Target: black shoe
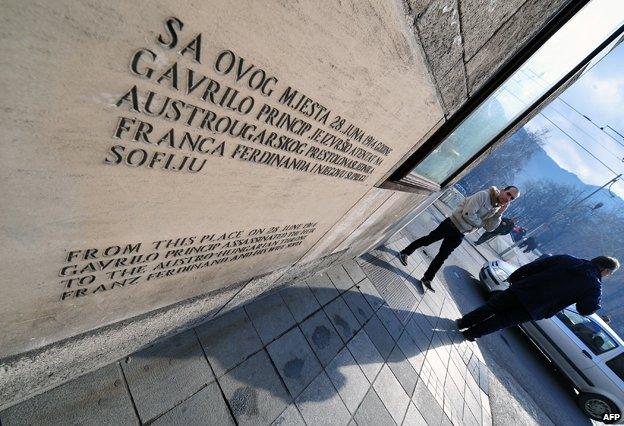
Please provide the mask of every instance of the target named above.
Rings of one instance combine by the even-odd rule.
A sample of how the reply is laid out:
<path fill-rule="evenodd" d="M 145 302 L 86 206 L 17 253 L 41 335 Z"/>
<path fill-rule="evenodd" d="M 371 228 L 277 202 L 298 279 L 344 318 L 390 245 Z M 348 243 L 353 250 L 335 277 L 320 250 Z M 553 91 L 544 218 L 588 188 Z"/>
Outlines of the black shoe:
<path fill-rule="evenodd" d="M 465 330 L 460 332 L 467 341 L 473 342 L 475 341 L 475 337 L 474 337 L 467 332 L 467 330 Z"/>
<path fill-rule="evenodd" d="M 457 319 L 456 318 L 455 322 L 457 329 L 460 330 L 467 328 L 468 327 L 464 326 L 461 318 Z"/>
<path fill-rule="evenodd" d="M 400 261 L 403 266 L 407 266 L 407 256 L 405 253 L 401 252 L 399 252 L 398 255 L 398 257 Z"/>
<path fill-rule="evenodd" d="M 431 284 L 431 280 L 428 280 L 423 278 L 423 279 L 420 280 L 423 286 L 425 287 L 432 292 L 434 292 L 436 291 L 433 289 Z"/>

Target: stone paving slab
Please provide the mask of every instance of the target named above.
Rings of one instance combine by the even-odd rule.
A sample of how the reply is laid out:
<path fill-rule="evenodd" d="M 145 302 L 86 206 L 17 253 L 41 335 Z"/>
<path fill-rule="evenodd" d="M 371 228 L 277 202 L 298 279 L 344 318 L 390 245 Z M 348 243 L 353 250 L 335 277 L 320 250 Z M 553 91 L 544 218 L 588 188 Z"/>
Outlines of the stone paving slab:
<path fill-rule="evenodd" d="M 354 413 L 366 394 L 370 386 L 369 382 L 359 366 L 347 348 L 344 348 L 332 361 L 326 368 L 326 372 L 328 376 L 337 390 L 346 406 L 351 413 Z"/>
<path fill-rule="evenodd" d="M 396 345 L 393 349 L 387 361 L 387 364 L 403 388 L 408 397 L 411 398 L 419 377 L 417 373 L 409 362 L 407 358 L 398 345 Z"/>
<path fill-rule="evenodd" d="M 316 298 L 319 303 L 323 306 L 327 304 L 337 297 L 338 297 L 339 293 L 332 282 L 327 273 L 323 272 L 315 275 L 312 277 L 307 279 L 306 283 Z"/>
<path fill-rule="evenodd" d="M 280 294 L 296 321 L 300 322 L 320 308 L 320 306 L 307 284 L 303 280 L 290 286 L 281 291 Z"/>
<path fill-rule="evenodd" d="M 292 404 L 274 421 L 272 425 L 277 426 L 305 426 L 305 423 L 296 405 Z"/>
<path fill-rule="evenodd" d="M 4 426 L 41 425 L 60 425 L 71 424 L 94 425 L 102 424 L 103 419 L 115 419 L 115 423 L 119 425 L 139 425 L 138 417 L 134 411 L 130 397 L 126 390 L 122 372 L 118 364 L 112 364 L 95 371 L 14 406 L 0 413 L 0 423 Z"/>
<path fill-rule="evenodd" d="M 372 383 L 384 364 L 384 360 L 377 350 L 367 334 L 363 329 L 348 343 L 347 347 L 358 364 L 359 364 L 368 380 Z"/>
<path fill-rule="evenodd" d="M 244 307 L 261 339 L 264 344 L 268 344 L 295 324 L 295 320 L 280 295 L 276 293 L 252 302 Z"/>
<path fill-rule="evenodd" d="M 396 253 L 411 240 L 401 235 L 391 242 L 357 259 L 318 274 L 141 351 L 119 362 L 77 379 L 0 413 L 1 425 L 37 423 L 56 424 L 138 424 L 142 421 L 158 424 L 248 424 L 323 425 L 327 424 L 380 425 L 443 425 L 492 424 L 489 402 L 489 371 L 477 346 L 463 340 L 452 321 L 460 315 L 455 303 L 439 282 L 433 281 L 437 291 L 424 293 L 417 279 L 431 259 L 419 251 L 409 257 L 407 268 L 397 262 Z"/>
<path fill-rule="evenodd" d="M 222 377 L 219 381 L 232 412 L 239 424 L 270 424 L 281 414 L 292 400 L 274 368 L 266 352 L 261 351 L 250 358 Z"/>
<path fill-rule="evenodd" d="M 362 403 L 355 414 L 354 419 L 358 426 L 369 426 L 390 425 L 395 424 L 392 417 L 385 407 L 383 403 L 373 388 L 370 388 Z"/>
<path fill-rule="evenodd" d="M 260 350 L 263 345 L 245 310 L 241 307 L 218 318 L 196 328 L 198 337 L 206 355 L 215 373 L 219 377 L 229 370 L 242 362 L 254 353 Z"/>
<path fill-rule="evenodd" d="M 355 284 L 348 274 L 346 270 L 340 265 L 336 265 L 331 268 L 327 269 L 327 273 L 336 288 L 341 293 L 345 292 Z"/>
<path fill-rule="evenodd" d="M 344 301 L 342 297 L 339 297 L 324 307 L 325 312 L 340 336 L 346 344 L 349 340 L 353 337 L 360 327 L 359 323 Z"/>
<path fill-rule="evenodd" d="M 375 381 L 373 387 L 394 420 L 397 424 L 401 424 L 405 415 L 410 399 L 406 392 L 405 392 L 387 364 L 385 364 L 382 368 Z"/>
<path fill-rule="evenodd" d="M 184 426 L 201 424 L 222 425 L 234 425 L 235 423 L 231 414 L 217 384 L 213 382 L 182 403 L 155 420 L 152 424 L 157 426 L 174 425 Z"/>
<path fill-rule="evenodd" d="M 321 366 L 313 352 L 299 328 L 295 327 L 275 341 L 268 345 L 267 349 L 270 356 L 280 375 L 291 395 L 294 399 L 302 392 L 321 371 Z"/>
<path fill-rule="evenodd" d="M 214 381 L 214 375 L 202 351 L 194 330 L 190 330 L 147 348 L 127 358 L 121 364 L 132 396 L 142 422 L 147 422 L 168 411 L 178 404 L 190 397 L 209 382 Z"/>
<path fill-rule="evenodd" d="M 358 321 L 360 325 L 364 325 L 374 314 L 374 312 L 364 297 L 356 288 L 351 291 L 345 292 L 343 295 L 343 299 L 347 304 Z"/>
<path fill-rule="evenodd" d="M 366 275 L 360 267 L 355 260 L 345 262 L 342 266 L 343 266 L 353 282 L 358 283 L 367 277 Z"/>
<path fill-rule="evenodd" d="M 346 425 L 352 417 L 336 391 L 327 375 L 324 372 L 319 375 L 297 399 L 296 403 L 306 423 L 312 425 Z"/>
<path fill-rule="evenodd" d="M 364 327 L 365 330 L 371 340 L 384 360 L 386 361 L 395 344 L 394 340 L 382 324 L 375 314 Z"/>
<path fill-rule="evenodd" d="M 312 316 L 299 325 L 308 342 L 318 358 L 322 366 L 326 366 L 336 355 L 344 345 L 344 343 L 327 316 L 323 310 L 319 310 Z"/>

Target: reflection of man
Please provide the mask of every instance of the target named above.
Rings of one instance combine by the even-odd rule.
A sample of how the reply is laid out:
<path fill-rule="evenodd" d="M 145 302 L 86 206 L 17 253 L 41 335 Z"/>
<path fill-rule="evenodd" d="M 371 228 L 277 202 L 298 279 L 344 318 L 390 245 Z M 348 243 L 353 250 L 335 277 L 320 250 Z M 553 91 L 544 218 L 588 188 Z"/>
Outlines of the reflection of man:
<path fill-rule="evenodd" d="M 513 241 L 516 242 L 520 241 L 526 234 L 526 229 L 520 226 L 514 226 L 513 231 L 512 229 L 511 236 Z"/>
<path fill-rule="evenodd" d="M 480 191 L 462 200 L 451 216 L 445 219 L 430 233 L 412 242 L 399 253 L 399 259 L 403 265 L 407 266 L 407 258 L 418 248 L 429 245 L 442 239 L 440 250 L 431 262 L 421 281 L 426 288 L 432 291 L 431 281 L 446 259 L 461 243 L 464 235 L 483 227 L 487 231 L 493 231 L 500 223 L 502 214 L 507 208 L 510 202 L 519 196 L 519 189 L 514 186 L 508 186 L 502 190 L 492 187 L 486 190 Z"/>
<path fill-rule="evenodd" d="M 556 255 L 532 262 L 517 269 L 509 278 L 510 288 L 492 296 L 486 304 L 465 315 L 457 321 L 457 325 L 466 339 L 471 341 L 482 336 L 510 326 L 514 326 L 527 321 L 549 318 L 566 307 L 576 303 L 577 313 L 588 316 L 600 308 L 601 288 L 601 278 L 609 275 L 619 268 L 619 261 L 613 257 L 599 256 L 590 261 L 567 255 Z"/>
<path fill-rule="evenodd" d="M 536 249 L 539 245 L 535 239 L 534 237 L 530 237 L 518 245 L 519 248 L 525 248 L 522 252 L 527 253 Z"/>
<path fill-rule="evenodd" d="M 486 242 L 491 239 L 499 235 L 506 235 L 511 232 L 515 225 L 515 218 L 509 218 L 503 217 L 499 226 L 495 230 L 491 231 L 487 231 L 481 235 L 474 245 L 479 245 Z"/>

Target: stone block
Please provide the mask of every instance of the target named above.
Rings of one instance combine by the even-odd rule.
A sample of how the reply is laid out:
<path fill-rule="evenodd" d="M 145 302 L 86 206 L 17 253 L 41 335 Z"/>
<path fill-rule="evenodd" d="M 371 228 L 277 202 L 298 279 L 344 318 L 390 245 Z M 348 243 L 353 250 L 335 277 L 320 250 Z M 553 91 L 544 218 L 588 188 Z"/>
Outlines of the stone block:
<path fill-rule="evenodd" d="M 463 51 L 461 34 L 460 33 L 460 20 L 457 5 L 457 0 L 434 0 L 428 8 L 416 20 L 416 24 L 421 42 L 434 75 L 437 79 L 446 74 L 454 64 L 456 64 L 462 57 Z"/>
<path fill-rule="evenodd" d="M 420 380 L 417 384 L 412 401 L 416 407 L 425 419 L 426 423 L 429 425 L 435 425 L 440 424 L 443 414 L 443 410 L 429 390 L 425 385 L 423 381 Z"/>
<path fill-rule="evenodd" d="M 305 423 L 298 409 L 295 404 L 291 404 L 272 424 L 274 426 L 305 426 Z"/>
<path fill-rule="evenodd" d="M 283 289 L 280 293 L 284 301 L 295 319 L 298 323 L 302 321 L 321 307 L 307 285 L 304 281 L 299 281 L 294 284 Z"/>
<path fill-rule="evenodd" d="M 341 265 L 336 265 L 331 268 L 327 269 L 326 272 L 336 288 L 341 293 L 348 290 L 355 284 L 346 271 Z"/>
<path fill-rule="evenodd" d="M 293 317 L 283 301 L 280 295 L 277 293 L 257 300 L 245 306 L 245 309 L 252 321 L 262 341 L 265 345 L 270 342 L 296 324 Z"/>
<path fill-rule="evenodd" d="M 412 16 L 417 16 L 421 14 L 427 7 L 430 4 L 432 0 L 407 0 L 408 5 Z"/>
<path fill-rule="evenodd" d="M 242 362 L 251 355 L 262 348 L 262 343 L 245 310 L 241 307 L 195 329 L 205 353 L 215 373 L 218 377 Z"/>
<path fill-rule="evenodd" d="M 449 116 L 458 110 L 464 103 L 467 99 L 468 95 L 467 88 L 466 75 L 464 65 L 464 61 L 461 59 L 451 67 L 447 73 L 439 78 L 437 82 L 444 105 L 445 113 Z"/>
<path fill-rule="evenodd" d="M 145 349 L 130 356 L 121 362 L 128 385 L 142 422 L 147 422 L 172 408 L 192 395 L 208 383 L 215 379 L 203 353 L 194 331 L 190 330 L 179 334 Z"/>
<path fill-rule="evenodd" d="M 395 341 L 399 338 L 402 332 L 404 327 L 398 319 L 394 313 L 393 309 L 388 306 L 385 304 L 380 307 L 376 314 Z"/>
<path fill-rule="evenodd" d="M 218 380 L 227 399 L 238 424 L 245 425 L 270 424 L 279 416 L 292 401 L 291 397 L 274 368 L 266 352 L 264 350 L 257 353 L 235 368 L 220 378 Z"/>
<path fill-rule="evenodd" d="M 347 346 L 352 355 L 359 365 L 370 383 L 372 384 L 383 364 L 383 359 L 364 330 L 360 330 L 348 344 Z"/>
<path fill-rule="evenodd" d="M 532 36 L 565 4 L 567 0 L 528 0 L 518 9 L 513 18 L 508 20 L 499 27 L 494 35 L 486 41 L 466 63 L 469 95 L 473 93 L 503 64 Z"/>
<path fill-rule="evenodd" d="M 359 366 L 347 348 L 345 347 L 340 352 L 329 364 L 325 369 L 328 376 L 337 390 L 349 411 L 354 414 L 358 406 L 368 391 L 370 384 Z"/>
<path fill-rule="evenodd" d="M 502 2 L 494 2 L 487 0 L 460 0 L 460 7 L 463 39 L 466 59 L 469 60 L 492 36 L 525 2 L 525 0 L 510 0 Z"/>
<path fill-rule="evenodd" d="M 309 287 L 319 303 L 323 306 L 327 304 L 340 295 L 339 293 L 330 279 L 326 272 L 322 272 L 311 277 L 306 280 L 306 282 Z"/>
<path fill-rule="evenodd" d="M 373 387 L 377 394 L 384 404 L 386 408 L 397 424 L 401 424 L 409 403 L 410 403 L 410 397 L 406 394 L 401 385 L 390 369 L 387 364 L 382 368 L 375 381 Z"/>
<path fill-rule="evenodd" d="M 364 325 L 374 313 L 372 309 L 366 300 L 357 288 L 353 287 L 353 288 L 343 293 L 342 297 L 349 307 L 360 324 L 360 325 Z"/>
<path fill-rule="evenodd" d="M 407 358 L 411 366 L 413 367 L 417 374 L 419 374 L 425 359 L 425 352 L 416 344 L 409 334 L 405 331 L 399 339 L 398 344 L 400 348 L 403 353 Z"/>
<path fill-rule="evenodd" d="M 171 425 L 182 426 L 201 424 L 212 425 L 234 425 L 235 423 L 228 408 L 226 403 L 216 382 L 213 382 L 182 403 L 155 420 L 152 424 L 159 426 Z"/>
<path fill-rule="evenodd" d="M 388 358 L 387 363 L 393 373 L 400 383 L 407 395 L 411 398 L 419 376 L 409 362 L 408 358 L 403 353 L 398 345 L 396 345 Z"/>
<path fill-rule="evenodd" d="M 300 325 L 301 330 L 305 336 L 308 342 L 320 361 L 322 366 L 326 366 L 340 350 L 344 345 L 344 343 L 322 309 Z"/>
<path fill-rule="evenodd" d="M 395 344 L 395 342 L 380 321 L 377 316 L 373 316 L 370 321 L 366 324 L 364 328 L 369 337 L 385 361 L 387 359 Z"/>
<path fill-rule="evenodd" d="M 295 401 L 306 423 L 312 425 L 344 425 L 348 423 L 350 418 L 349 412 L 342 401 L 338 393 L 325 373 L 323 371 L 304 391 Z"/>
<path fill-rule="evenodd" d="M 358 426 L 368 426 L 391 425 L 395 424 L 394 420 L 373 388 L 371 387 L 357 411 L 354 418 Z"/>
<path fill-rule="evenodd" d="M 360 327 L 359 323 L 342 298 L 338 298 L 324 307 L 325 312 L 339 334 L 345 343 L 355 334 Z"/>
<path fill-rule="evenodd" d="M 402 426 L 428 426 L 424 418 L 420 412 L 413 403 L 410 403 L 404 420 Z M 424 406 L 423 409 L 427 409 Z"/>
<path fill-rule="evenodd" d="M 297 397 L 310 383 L 318 374 L 323 369 L 299 328 L 295 327 L 275 341 L 267 346 L 267 350 L 285 384 L 293 398 Z"/>
<path fill-rule="evenodd" d="M 138 420 L 135 414 L 130 397 L 126 389 L 123 376 L 119 365 L 115 363 L 73 380 L 53 389 L 11 407 L 0 413 L 1 424 L 6 426 L 68 424 L 77 424 L 94 425 L 106 423 L 120 425 L 138 425 Z"/>
<path fill-rule="evenodd" d="M 362 269 L 359 265 L 355 260 L 351 260 L 344 263 L 343 262 L 343 266 L 351 279 L 356 284 L 366 278 L 366 275 Z"/>

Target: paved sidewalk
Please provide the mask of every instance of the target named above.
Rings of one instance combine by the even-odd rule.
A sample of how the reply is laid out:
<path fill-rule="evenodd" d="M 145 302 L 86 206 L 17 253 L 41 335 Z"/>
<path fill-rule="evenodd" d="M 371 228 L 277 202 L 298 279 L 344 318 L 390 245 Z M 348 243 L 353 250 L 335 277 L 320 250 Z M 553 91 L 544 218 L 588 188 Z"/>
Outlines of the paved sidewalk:
<path fill-rule="evenodd" d="M 8 409 L 0 414 L 1 425 L 44 424 L 268 424 L 447 425 L 492 424 L 488 392 L 488 370 L 476 344 L 463 341 L 453 325 L 459 313 L 455 303 L 439 282 L 434 281 L 435 293 L 424 293 L 418 280 L 427 265 L 418 251 L 410 257 L 408 267 L 402 267 L 395 254 L 411 240 L 403 231 L 394 241 L 348 263 L 331 268 L 303 282 L 297 282 L 279 292 L 260 299 L 195 328 L 153 345 L 128 357 Z"/>

